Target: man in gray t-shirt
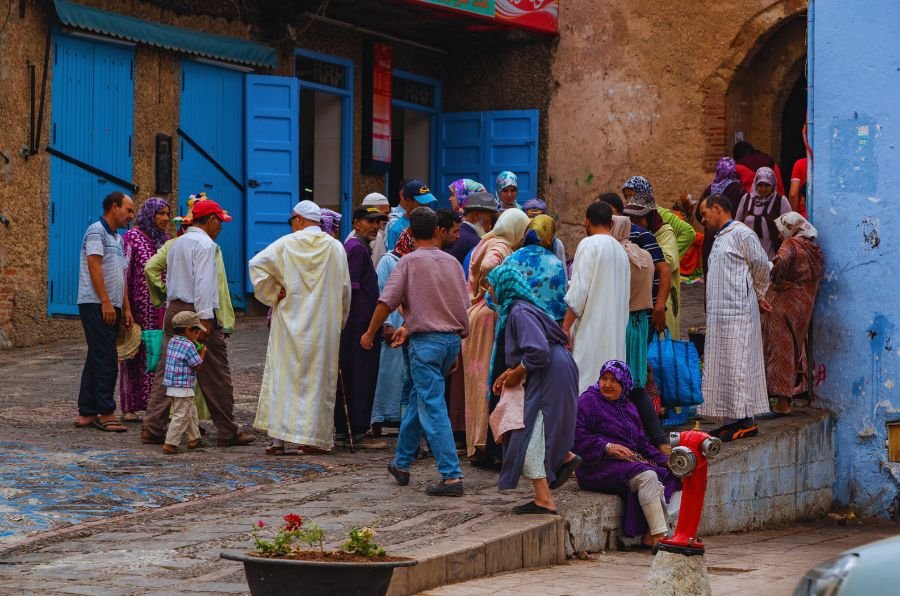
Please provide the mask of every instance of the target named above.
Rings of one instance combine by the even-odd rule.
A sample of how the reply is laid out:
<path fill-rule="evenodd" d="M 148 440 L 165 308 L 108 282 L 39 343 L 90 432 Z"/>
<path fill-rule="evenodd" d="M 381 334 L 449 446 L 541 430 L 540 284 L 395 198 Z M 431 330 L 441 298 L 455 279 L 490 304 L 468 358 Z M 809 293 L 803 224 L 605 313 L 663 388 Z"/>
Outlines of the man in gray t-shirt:
<path fill-rule="evenodd" d="M 127 430 L 115 416 L 116 404 L 113 396 L 118 372 L 116 340 L 120 324 L 130 327 L 133 323 L 125 282 L 126 261 L 122 241 L 116 230 L 127 226 L 134 217 L 134 205 L 132 199 L 120 192 L 112 192 L 103 201 L 104 215 L 86 229 L 81 246 L 78 297 L 78 308 L 88 347 L 87 356 L 82 374 L 78 402 L 78 418 L 74 425 L 80 428 L 93 427 L 110 432 L 123 432 Z"/>

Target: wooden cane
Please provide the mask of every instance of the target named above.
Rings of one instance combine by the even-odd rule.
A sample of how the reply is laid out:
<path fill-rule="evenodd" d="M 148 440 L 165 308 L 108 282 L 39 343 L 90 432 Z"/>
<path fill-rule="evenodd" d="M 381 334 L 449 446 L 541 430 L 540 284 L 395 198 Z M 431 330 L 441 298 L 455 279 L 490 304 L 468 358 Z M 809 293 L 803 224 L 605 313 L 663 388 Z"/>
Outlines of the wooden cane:
<path fill-rule="evenodd" d="M 352 428 L 350 418 L 346 393 L 345 387 L 343 379 L 342 371 L 339 367 L 339 380 L 341 388 L 343 406 L 347 428 L 347 436 L 350 453 L 355 453 Z"/>

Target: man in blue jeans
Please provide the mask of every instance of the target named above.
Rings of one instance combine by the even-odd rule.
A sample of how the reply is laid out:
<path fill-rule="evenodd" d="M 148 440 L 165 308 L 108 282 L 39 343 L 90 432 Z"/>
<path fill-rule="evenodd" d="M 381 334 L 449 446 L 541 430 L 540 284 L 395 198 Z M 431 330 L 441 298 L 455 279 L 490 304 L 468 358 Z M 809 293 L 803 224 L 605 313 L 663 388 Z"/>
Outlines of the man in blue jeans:
<path fill-rule="evenodd" d="M 409 468 L 414 459 L 422 434 L 426 436 L 443 480 L 426 488 L 428 496 L 460 496 L 464 494 L 462 476 L 445 401 L 445 378 L 455 363 L 460 350 L 460 340 L 468 334 L 467 309 L 470 303 L 462 269 L 455 258 L 442 250 L 447 234 L 437 227 L 438 216 L 428 207 L 420 207 L 409 213 L 410 228 L 417 250 L 402 257 L 385 285 L 367 331 L 361 336 L 360 343 L 364 349 L 372 349 L 375 337 L 389 314 L 399 306 L 403 307 L 405 323 L 394 333 L 392 347 L 398 347 L 408 340 L 410 374 L 413 386 L 406 412 L 401 423 L 396 454 L 388 469 L 400 486 L 408 485 L 410 477 Z"/>

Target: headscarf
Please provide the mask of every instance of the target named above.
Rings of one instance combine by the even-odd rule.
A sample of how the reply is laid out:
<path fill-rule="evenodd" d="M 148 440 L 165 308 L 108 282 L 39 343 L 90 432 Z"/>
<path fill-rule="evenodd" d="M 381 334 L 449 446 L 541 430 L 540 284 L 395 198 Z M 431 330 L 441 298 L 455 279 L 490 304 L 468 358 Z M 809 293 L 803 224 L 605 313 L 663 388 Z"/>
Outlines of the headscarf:
<path fill-rule="evenodd" d="M 471 179 L 467 179 L 459 179 L 451 183 L 448 188 L 455 194 L 459 208 L 464 208 L 467 202 L 469 195 L 476 192 L 486 192 L 485 187 L 480 183 Z"/>
<path fill-rule="evenodd" d="M 406 228 L 399 237 L 392 252 L 399 258 L 414 251 L 415 247 L 413 238 L 410 229 Z"/>
<path fill-rule="evenodd" d="M 652 258 L 648 252 L 630 241 L 631 220 L 627 217 L 614 215 L 611 228 L 611 234 L 615 239 L 619 241 L 626 253 L 631 263 L 640 269 L 653 266 Z"/>
<path fill-rule="evenodd" d="M 556 225 L 555 221 L 550 217 L 546 215 L 537 215 L 532 219 L 525 236 L 524 246 L 537 245 L 541 246 L 549 250 L 552 246 L 555 235 Z"/>
<path fill-rule="evenodd" d="M 628 365 L 624 362 L 620 360 L 608 360 L 601 368 L 597 383 L 593 387 L 599 391 L 599 380 L 605 373 L 609 372 L 613 374 L 616 379 L 622 386 L 622 394 L 619 398 L 627 398 L 633 387 L 633 380 Z"/>
<path fill-rule="evenodd" d="M 334 235 L 339 230 L 342 218 L 340 213 L 324 208 L 320 208 L 320 215 L 319 226 L 322 231 L 330 235 Z"/>
<path fill-rule="evenodd" d="M 518 187 L 518 178 L 512 171 L 503 171 L 496 177 L 496 192 L 499 196 L 500 191 L 507 187 L 511 186 Z"/>
<path fill-rule="evenodd" d="M 522 206 L 522 210 L 524 210 L 529 217 L 534 217 L 538 215 L 545 214 L 547 210 L 547 204 L 541 198 L 532 198 L 524 203 Z"/>
<path fill-rule="evenodd" d="M 499 238 L 504 240 L 515 248 L 521 243 L 529 226 L 531 221 L 525 212 L 518 209 L 509 209 L 501 213 L 491 232 L 484 235 L 481 240 L 492 238 Z"/>
<path fill-rule="evenodd" d="M 816 228 L 797 212 L 788 212 L 780 216 L 775 220 L 775 224 L 779 232 L 784 239 L 791 237 L 802 237 L 814 241 L 817 237 L 817 232 Z"/>
<path fill-rule="evenodd" d="M 627 188 L 632 190 L 637 194 L 647 193 L 653 196 L 653 191 L 652 186 L 647 179 L 641 176 L 631 176 L 623 185 L 623 189 Z"/>
<path fill-rule="evenodd" d="M 146 200 L 143 204 L 137 216 L 137 224 L 141 231 L 148 236 L 157 250 L 169 239 L 169 235 L 165 231 L 158 228 L 155 219 L 159 211 L 170 206 L 163 198 L 153 197 Z"/>
<path fill-rule="evenodd" d="M 755 207 L 759 207 L 767 205 L 777 194 L 777 189 L 776 176 L 774 170 L 768 167 L 760 167 L 756 172 L 752 185 L 750 194 Z M 757 191 L 757 185 L 761 182 L 771 184 L 772 191 L 769 195 L 763 196 L 759 195 Z"/>
<path fill-rule="evenodd" d="M 740 178 L 736 170 L 736 162 L 730 157 L 722 157 L 717 163 L 715 176 L 710 185 L 711 194 L 717 194 L 721 195 L 729 185 L 736 181 L 740 182 Z"/>

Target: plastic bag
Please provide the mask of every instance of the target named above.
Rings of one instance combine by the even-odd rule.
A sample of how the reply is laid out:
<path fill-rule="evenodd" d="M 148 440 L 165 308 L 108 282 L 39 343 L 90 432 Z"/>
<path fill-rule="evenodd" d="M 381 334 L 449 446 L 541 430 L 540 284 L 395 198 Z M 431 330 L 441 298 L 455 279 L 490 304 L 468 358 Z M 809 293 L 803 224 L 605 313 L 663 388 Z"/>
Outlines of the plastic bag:
<path fill-rule="evenodd" d="M 155 372 L 157 368 L 160 359 L 164 333 L 164 330 L 142 330 L 142 341 L 144 344 L 146 355 L 147 372 Z"/>
<path fill-rule="evenodd" d="M 668 329 L 663 336 L 655 336 L 648 347 L 648 362 L 661 395 L 663 405 L 667 407 L 679 407 L 703 404 L 700 359 L 695 345 L 691 341 L 672 340 Z"/>

